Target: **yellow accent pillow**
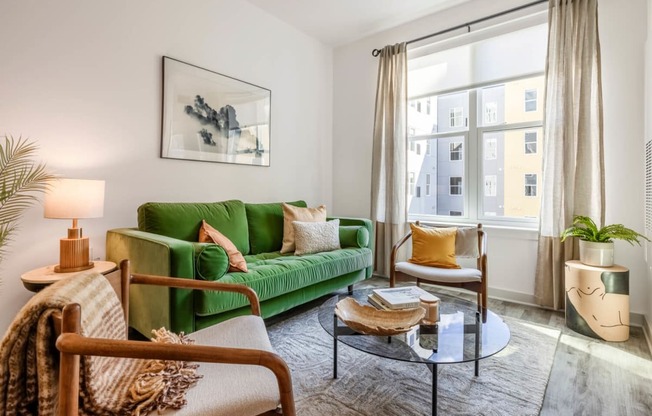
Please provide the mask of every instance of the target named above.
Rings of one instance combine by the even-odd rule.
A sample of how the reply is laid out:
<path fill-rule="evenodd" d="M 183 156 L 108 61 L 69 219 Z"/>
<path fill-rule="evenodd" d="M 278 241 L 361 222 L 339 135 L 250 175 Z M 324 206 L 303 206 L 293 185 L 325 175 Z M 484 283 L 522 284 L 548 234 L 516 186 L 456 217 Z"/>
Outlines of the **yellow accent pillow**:
<path fill-rule="evenodd" d="M 295 240 L 293 224 L 294 221 L 309 222 L 325 222 L 327 217 L 326 208 L 324 204 L 316 208 L 308 208 L 298 207 L 284 203 L 282 203 L 282 207 L 284 218 L 284 227 L 282 247 L 280 251 L 282 253 L 290 253 L 295 251 Z"/>
<path fill-rule="evenodd" d="M 419 265 L 453 269 L 459 269 L 455 256 L 455 243 L 457 228 L 425 228 L 410 224 L 412 232 L 412 256 L 408 261 Z"/>

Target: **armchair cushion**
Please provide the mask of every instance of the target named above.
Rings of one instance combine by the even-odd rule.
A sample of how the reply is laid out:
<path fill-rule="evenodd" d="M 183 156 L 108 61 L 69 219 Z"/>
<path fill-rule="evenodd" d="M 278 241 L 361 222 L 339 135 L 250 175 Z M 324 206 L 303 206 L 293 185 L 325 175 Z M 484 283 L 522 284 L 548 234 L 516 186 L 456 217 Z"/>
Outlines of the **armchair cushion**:
<path fill-rule="evenodd" d="M 457 228 L 423 228 L 411 223 L 410 225 L 412 232 L 412 256 L 408 261 L 412 263 L 424 266 L 458 269 L 460 268 L 455 259 L 455 240 Z"/>
<path fill-rule="evenodd" d="M 277 381 L 272 371 L 260 366 L 225 364 L 202 363 L 196 372 L 205 379 L 187 391 L 186 396 L 188 403 L 185 407 L 175 412 L 174 416 L 183 416 L 208 415 L 212 416 L 257 415 L 275 407 L 279 404 L 279 393 Z M 263 320 L 257 316 L 240 316 L 193 333 L 191 337 L 195 340 L 195 345 L 206 345 L 272 351 Z"/>
<path fill-rule="evenodd" d="M 454 283 L 477 282 L 481 281 L 482 277 L 481 270 L 470 268 L 446 269 L 420 265 L 408 262 L 400 262 L 395 265 L 396 271 L 401 272 L 420 279 L 448 283 Z"/>
<path fill-rule="evenodd" d="M 459 227 L 457 229 L 455 241 L 455 253 L 456 257 L 464 257 L 475 258 L 479 257 L 478 238 L 478 227 Z"/>

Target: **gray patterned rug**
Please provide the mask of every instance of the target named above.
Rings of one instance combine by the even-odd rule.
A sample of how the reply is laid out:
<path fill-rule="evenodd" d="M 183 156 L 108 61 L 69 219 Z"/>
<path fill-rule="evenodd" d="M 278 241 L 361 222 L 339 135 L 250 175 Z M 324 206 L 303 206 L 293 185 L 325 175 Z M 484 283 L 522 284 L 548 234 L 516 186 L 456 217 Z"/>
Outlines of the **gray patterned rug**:
<path fill-rule="evenodd" d="M 338 379 L 332 379 L 332 339 L 319 324 L 317 317 L 317 307 L 272 325 L 268 328 L 272 345 L 287 362 L 291 370 L 298 414 L 302 416 L 350 415 L 355 416 L 391 416 L 429 415 L 431 411 L 431 374 L 426 365 L 400 362 L 366 354 L 340 343 L 338 358 Z M 438 410 L 441 415 L 539 415 L 559 336 L 558 330 L 510 318 L 504 318 L 512 333 L 509 345 L 497 355 L 480 361 L 480 377 L 473 376 L 473 364 L 469 363 L 438 366 Z"/>

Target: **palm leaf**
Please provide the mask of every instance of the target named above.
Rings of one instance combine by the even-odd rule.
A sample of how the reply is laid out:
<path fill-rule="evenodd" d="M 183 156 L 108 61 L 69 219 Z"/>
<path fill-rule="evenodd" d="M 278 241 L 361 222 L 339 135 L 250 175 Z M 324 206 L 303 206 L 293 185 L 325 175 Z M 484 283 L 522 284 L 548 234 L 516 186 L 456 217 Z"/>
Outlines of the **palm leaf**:
<path fill-rule="evenodd" d="M 17 228 L 18 222 L 26 210 L 38 201 L 38 195 L 48 189 L 50 182 L 57 177 L 48 173 L 44 164 L 33 162 L 32 158 L 36 155 L 37 146 L 26 139 L 21 138 L 15 139 L 10 136 L 4 136 L 4 142 L 0 147 L 0 263 L 6 254 L 6 247 Z"/>

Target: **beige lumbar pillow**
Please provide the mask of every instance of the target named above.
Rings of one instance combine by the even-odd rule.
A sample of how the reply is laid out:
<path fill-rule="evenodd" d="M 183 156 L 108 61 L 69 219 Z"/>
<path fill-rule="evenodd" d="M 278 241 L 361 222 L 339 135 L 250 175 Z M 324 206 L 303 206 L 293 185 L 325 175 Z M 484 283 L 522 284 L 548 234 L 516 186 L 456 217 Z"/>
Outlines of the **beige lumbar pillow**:
<path fill-rule="evenodd" d="M 339 230 L 339 219 L 335 219 L 327 222 L 307 222 L 295 221 L 293 225 L 295 236 L 295 244 L 296 246 L 295 255 L 299 256 L 303 255 L 336 250 L 340 249 Z"/>
<path fill-rule="evenodd" d="M 283 243 L 280 253 L 290 253 L 295 251 L 295 241 L 293 223 L 294 221 L 309 222 L 326 222 L 326 208 L 324 204 L 316 208 L 308 208 L 298 207 L 284 203 L 282 203 L 282 207 L 284 216 L 284 222 Z"/>

